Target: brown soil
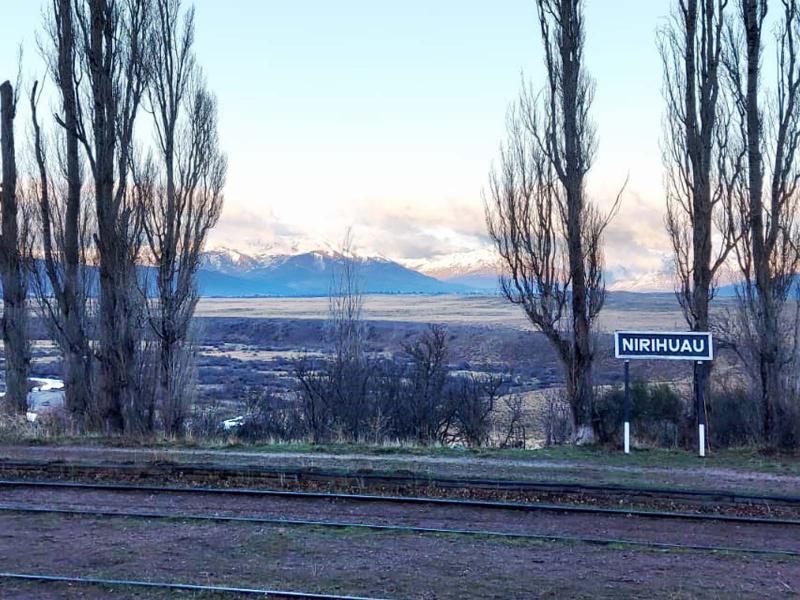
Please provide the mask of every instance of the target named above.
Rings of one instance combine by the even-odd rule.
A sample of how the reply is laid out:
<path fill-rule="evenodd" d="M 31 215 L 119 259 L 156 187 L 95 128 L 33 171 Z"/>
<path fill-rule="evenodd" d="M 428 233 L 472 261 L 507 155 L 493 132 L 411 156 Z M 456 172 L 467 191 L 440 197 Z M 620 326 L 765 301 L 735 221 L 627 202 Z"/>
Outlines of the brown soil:
<path fill-rule="evenodd" d="M 223 524 L 196 524 L 176 522 L 5 515 L 0 515 L 0 571 L 51 572 L 74 575 L 258 586 L 287 589 L 318 590 L 397 598 L 442 599 L 446 598 L 629 597 L 734 597 L 741 598 L 792 597 L 800 590 L 800 564 L 797 560 L 694 552 L 659 552 L 578 545 L 507 542 L 451 536 L 404 535 Z M 8 593 L 14 588 L 2 582 L 1 597 L 28 597 Z M 35 588 L 52 591 L 47 584 Z"/>
<path fill-rule="evenodd" d="M 0 488 L 0 504 L 9 506 L 63 508 L 77 510 L 146 511 L 176 514 L 219 516 L 250 516 L 266 518 L 410 526 L 430 528 L 462 529 L 517 533 L 614 539 L 678 544 L 795 551 L 800 553 L 800 527 L 647 518 L 619 515 L 598 515 L 500 510 L 445 506 L 398 504 L 394 503 L 271 497 L 224 496 L 211 494 L 187 494 L 66 490 Z"/>

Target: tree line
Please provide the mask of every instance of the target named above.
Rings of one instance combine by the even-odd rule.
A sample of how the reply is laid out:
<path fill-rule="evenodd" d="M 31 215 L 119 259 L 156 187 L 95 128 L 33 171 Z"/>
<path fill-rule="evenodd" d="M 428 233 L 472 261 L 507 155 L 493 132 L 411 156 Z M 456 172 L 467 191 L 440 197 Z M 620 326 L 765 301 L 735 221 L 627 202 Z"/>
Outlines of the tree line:
<path fill-rule="evenodd" d="M 664 126 L 662 145 L 665 185 L 665 223 L 673 255 L 676 296 L 691 331 L 714 331 L 719 342 L 732 349 L 746 367 L 762 440 L 769 445 L 793 445 L 800 439 L 797 336 L 800 325 L 797 272 L 800 256 L 800 224 L 797 220 L 800 128 L 800 14 L 796 0 L 781 0 L 770 7 L 768 0 L 673 0 L 670 20 L 656 34 L 663 72 Z M 594 84 L 584 65 L 586 25 L 584 0 L 535 0 L 546 76 L 539 92 L 528 81 L 507 114 L 507 138 L 490 178 L 485 200 L 487 228 L 503 264 L 502 291 L 509 301 L 520 306 L 531 321 L 552 343 L 564 366 L 567 392 L 578 441 L 595 439 L 601 425 L 592 384 L 592 370 L 596 349 L 593 332 L 605 298 L 603 234 L 619 205 L 619 195 L 608 213 L 602 213 L 587 195 L 585 178 L 591 167 L 597 137 L 590 113 Z M 710 310 L 722 270 L 733 268 L 736 280 L 736 307 L 713 319 Z M 709 386 L 708 364 L 695 367 L 694 380 Z M 769 9 L 776 10 L 777 26 L 772 36 L 764 28 Z M 775 72 L 763 73 L 765 51 L 776 56 Z"/>
<path fill-rule="evenodd" d="M 20 81 L 0 85 L 2 112 L 2 231 L 0 235 L 0 269 L 4 304 L 2 331 L 5 352 L 6 406 L 21 413 L 26 410 L 30 352 L 25 300 L 32 294 L 63 360 L 66 409 L 77 429 L 132 434 L 150 433 L 160 424 L 168 434 L 180 432 L 187 414 L 193 367 L 191 320 L 198 298 L 196 275 L 207 234 L 220 217 L 227 166 L 217 133 L 217 106 L 194 54 L 194 10 L 179 0 L 49 0 L 37 44 L 47 67 L 45 81 L 34 81 L 23 91 Z M 34 159 L 21 177 L 14 128 L 17 105 L 24 94 L 30 107 L 29 139 L 24 140 Z M 45 85 L 55 89 L 53 112 L 39 106 Z"/>

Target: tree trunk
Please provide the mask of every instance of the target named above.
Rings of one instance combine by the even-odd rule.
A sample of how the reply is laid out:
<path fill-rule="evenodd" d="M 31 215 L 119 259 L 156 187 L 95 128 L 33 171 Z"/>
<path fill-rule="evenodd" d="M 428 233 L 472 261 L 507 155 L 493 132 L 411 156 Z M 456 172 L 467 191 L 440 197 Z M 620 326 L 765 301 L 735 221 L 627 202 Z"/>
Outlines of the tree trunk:
<path fill-rule="evenodd" d="M 176 388 L 181 383 L 178 379 L 180 369 L 176 363 L 178 346 L 177 341 L 171 333 L 160 340 L 160 361 L 158 373 L 160 405 L 164 422 L 165 434 L 172 436 L 177 436 L 183 433 L 184 418 L 183 409 L 181 405 L 179 395 L 183 392 Z"/>
<path fill-rule="evenodd" d="M 57 54 L 58 83 L 62 101 L 65 136 L 65 152 L 67 191 L 63 230 L 63 250 L 64 272 L 60 311 L 66 338 L 62 343 L 65 374 L 65 401 L 68 410 L 79 427 L 84 426 L 91 403 L 91 382 L 92 358 L 85 330 L 85 300 L 83 286 L 85 271 L 81 269 L 81 241 L 80 226 L 82 177 L 79 152 L 77 105 L 77 94 L 75 86 L 75 29 L 72 13 L 72 0 L 58 0 L 57 21 L 56 26 L 59 32 Z M 56 286 L 59 282 L 51 280 L 51 285 Z M 45 243 L 50 243 L 50 235 Z"/>
<path fill-rule="evenodd" d="M 577 359 L 573 359 L 571 365 L 568 369 L 566 380 L 567 395 L 569 399 L 573 424 L 573 432 L 575 443 L 579 445 L 594 443 L 597 439 L 597 429 L 594 417 L 593 406 L 593 394 L 591 364 L 585 361 L 579 365 Z"/>
<path fill-rule="evenodd" d="M 85 354 L 86 350 L 78 350 L 71 347 L 64 347 L 62 351 L 63 361 L 65 404 L 73 421 L 81 431 L 85 428 L 92 416 L 92 410 L 90 390 L 91 372 L 91 358 Z"/>
<path fill-rule="evenodd" d="M 15 114 L 15 100 L 12 85 L 7 81 L 0 85 L 0 136 L 2 136 L 3 184 L 2 197 L 2 234 L 0 238 L 0 276 L 2 280 L 3 302 L 2 332 L 5 354 L 6 401 L 14 411 L 24 414 L 27 409 L 27 385 L 29 365 L 28 346 L 26 331 L 26 290 L 23 277 L 18 224 L 18 210 L 16 194 L 17 174 L 13 125 Z"/>
<path fill-rule="evenodd" d="M 725 29 L 724 12 L 728 0 L 681 0 L 676 8 L 674 21 L 662 35 L 661 53 L 665 71 L 665 93 L 668 105 L 668 137 L 665 154 L 667 166 L 667 228 L 674 250 L 678 286 L 676 293 L 689 326 L 694 331 L 705 332 L 709 330 L 709 306 L 713 291 L 715 273 L 724 263 L 736 240 L 730 219 L 715 220 L 715 205 L 722 203 L 721 209 L 728 209 L 727 200 L 730 184 L 717 171 L 720 163 L 724 165 L 730 151 L 726 135 L 717 135 L 720 87 L 719 70 Z M 711 363 L 705 363 L 701 369 L 695 369 L 695 391 L 708 397 Z M 704 373 L 702 390 L 697 386 L 699 370 Z M 714 242 L 719 243 L 719 252 L 714 253 Z M 692 407 L 693 416 L 697 417 L 695 401 Z"/>
<path fill-rule="evenodd" d="M 585 256 L 583 243 L 584 187 L 584 168 L 578 130 L 579 109 L 578 96 L 580 69 L 577 35 L 569 35 L 578 17 L 575 12 L 579 8 L 571 1 L 561 2 L 561 18 L 569 33 L 561 37 L 560 47 L 563 75 L 562 113 L 564 126 L 565 186 L 567 210 L 567 238 L 570 274 L 572 279 L 571 302 L 573 326 L 572 370 L 575 384 L 571 401 L 577 407 L 576 440 L 593 441 L 595 437 L 593 426 L 592 352 L 590 318 L 588 313 Z"/>
<path fill-rule="evenodd" d="M 92 139 L 86 146 L 92 159 L 97 225 L 96 244 L 100 262 L 99 335 L 100 373 L 104 421 L 112 432 L 143 433 L 148 407 L 139 394 L 140 308 L 136 266 L 140 241 L 139 210 L 127 184 L 133 151 L 133 129 L 143 87 L 144 69 L 142 46 L 147 38 L 146 3 L 139 0 L 113 4 L 107 0 L 91 0 L 88 14 L 81 26 L 87 28 L 88 54 L 86 60 L 91 88 L 92 110 Z"/>
<path fill-rule="evenodd" d="M 139 397 L 137 389 L 136 355 L 138 339 L 135 333 L 134 315 L 130 303 L 135 292 L 131 280 L 134 266 L 115 260 L 117 252 L 106 242 L 99 245 L 101 250 L 100 285 L 100 323 L 101 371 L 103 394 L 106 403 L 104 416 L 108 427 L 114 432 L 142 433 L 145 427 L 136 408 Z"/>

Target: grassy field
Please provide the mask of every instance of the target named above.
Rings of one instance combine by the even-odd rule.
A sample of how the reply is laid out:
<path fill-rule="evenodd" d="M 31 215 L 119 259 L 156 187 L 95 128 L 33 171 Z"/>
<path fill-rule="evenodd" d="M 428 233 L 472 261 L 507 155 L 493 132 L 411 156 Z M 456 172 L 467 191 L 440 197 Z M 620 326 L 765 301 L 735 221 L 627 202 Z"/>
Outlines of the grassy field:
<path fill-rule="evenodd" d="M 510 304 L 500 296 L 421 295 L 370 295 L 365 298 L 364 318 L 368 320 L 425 323 L 501 325 L 529 329 L 529 324 L 520 308 Z M 687 328 L 674 294 L 636 294 L 624 293 L 610 293 L 600 320 L 600 330 L 610 332 L 618 328 L 665 330 L 681 330 Z M 197 309 L 197 317 L 211 317 L 307 319 L 327 318 L 328 299 L 323 297 L 313 298 L 248 298 L 232 299 L 202 298 Z M 716 303 L 718 311 L 726 306 L 726 301 L 720 300 Z"/>

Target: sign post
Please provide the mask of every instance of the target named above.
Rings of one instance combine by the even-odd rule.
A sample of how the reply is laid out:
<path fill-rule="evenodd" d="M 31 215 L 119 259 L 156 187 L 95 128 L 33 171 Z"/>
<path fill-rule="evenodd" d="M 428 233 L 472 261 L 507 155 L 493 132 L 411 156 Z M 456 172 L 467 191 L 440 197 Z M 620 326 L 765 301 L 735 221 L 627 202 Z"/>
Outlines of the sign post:
<path fill-rule="evenodd" d="M 705 366 L 703 362 L 699 361 L 696 364 L 696 371 L 697 393 L 698 431 L 699 457 L 705 457 L 705 428 L 706 424 L 705 417 L 704 378 Z"/>
<path fill-rule="evenodd" d="M 618 331 L 614 333 L 615 345 L 615 358 L 624 359 L 625 393 L 624 420 L 624 450 L 627 455 L 630 451 L 630 391 L 629 376 L 630 360 L 658 359 L 667 360 L 686 360 L 695 362 L 694 376 L 695 394 L 697 400 L 699 456 L 705 457 L 705 415 L 704 386 L 705 362 L 713 360 L 713 339 L 710 332 L 658 332 L 636 331 Z"/>
<path fill-rule="evenodd" d="M 630 454 L 630 390 L 629 381 L 630 361 L 625 359 L 624 364 L 624 454 Z"/>

